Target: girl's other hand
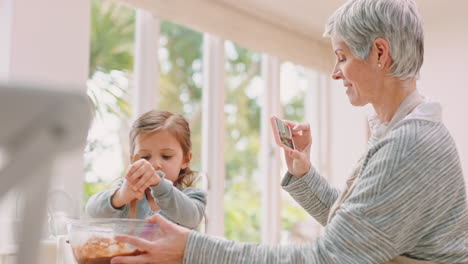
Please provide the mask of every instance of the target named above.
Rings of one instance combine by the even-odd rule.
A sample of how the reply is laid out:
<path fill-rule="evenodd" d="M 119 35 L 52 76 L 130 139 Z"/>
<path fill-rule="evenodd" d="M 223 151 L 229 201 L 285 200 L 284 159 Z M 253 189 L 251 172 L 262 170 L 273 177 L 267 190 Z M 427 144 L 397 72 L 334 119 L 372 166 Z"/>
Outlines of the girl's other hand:
<path fill-rule="evenodd" d="M 296 123 L 289 121 L 285 120 L 286 124 L 290 127 L 293 137 L 294 144 L 296 149 L 294 150 L 284 150 L 285 154 L 285 157 L 288 169 L 288 172 L 297 178 L 304 176 L 310 169 L 311 165 L 310 158 L 310 152 L 312 141 L 310 130 L 310 125 L 306 123 Z"/>
<path fill-rule="evenodd" d="M 154 186 L 158 185 L 161 180 L 161 178 L 154 168 L 151 163 L 144 159 L 139 159 L 132 164 L 129 169 L 125 177 L 132 187 L 135 192 L 143 192 L 150 186 Z"/>

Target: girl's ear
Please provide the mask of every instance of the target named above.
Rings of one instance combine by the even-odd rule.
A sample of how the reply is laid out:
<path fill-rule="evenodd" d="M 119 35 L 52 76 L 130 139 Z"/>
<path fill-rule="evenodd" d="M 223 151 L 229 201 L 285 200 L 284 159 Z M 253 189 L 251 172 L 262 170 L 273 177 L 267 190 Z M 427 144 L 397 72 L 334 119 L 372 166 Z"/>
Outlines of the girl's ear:
<path fill-rule="evenodd" d="M 186 169 L 189 165 L 191 161 L 192 157 L 192 153 L 190 150 L 190 153 L 189 151 L 185 157 L 184 162 L 182 164 L 182 169 Z"/>

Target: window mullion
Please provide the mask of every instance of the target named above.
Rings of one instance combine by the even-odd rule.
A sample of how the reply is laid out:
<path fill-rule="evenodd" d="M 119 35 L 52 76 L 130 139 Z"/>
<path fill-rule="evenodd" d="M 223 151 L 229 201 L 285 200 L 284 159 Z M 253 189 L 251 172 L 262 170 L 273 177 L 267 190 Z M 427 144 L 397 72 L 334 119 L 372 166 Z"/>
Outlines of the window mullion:
<path fill-rule="evenodd" d="M 262 179 L 261 186 L 263 186 L 262 193 L 261 235 L 263 243 L 276 244 L 280 242 L 281 222 L 281 204 L 280 181 L 280 157 L 279 159 L 280 148 L 275 145 L 270 121 L 270 117 L 274 115 L 281 117 L 282 115 L 280 97 L 280 63 L 278 58 L 267 55 L 263 55 L 262 62 L 262 77 L 264 81 L 264 87 L 261 122 L 261 155 L 260 159 L 261 165 Z"/>
<path fill-rule="evenodd" d="M 150 13 L 150 12 L 139 9 L 136 11 L 135 50 L 134 73 L 135 82 L 132 109 L 132 114 L 134 118 L 136 118 L 149 110 L 157 108 L 159 93 L 159 87 L 158 78 L 159 74 L 158 67 L 158 52 L 160 32 L 160 20 Z"/>
<path fill-rule="evenodd" d="M 202 113 L 202 171 L 207 174 L 208 182 L 208 199 L 207 212 L 208 224 L 206 228 L 207 233 L 218 236 L 224 236 L 224 199 L 225 177 L 225 147 L 224 143 L 225 139 L 225 123 L 224 119 L 225 89 L 225 67 L 224 40 L 218 37 L 205 33 L 203 43 L 203 72 Z"/>

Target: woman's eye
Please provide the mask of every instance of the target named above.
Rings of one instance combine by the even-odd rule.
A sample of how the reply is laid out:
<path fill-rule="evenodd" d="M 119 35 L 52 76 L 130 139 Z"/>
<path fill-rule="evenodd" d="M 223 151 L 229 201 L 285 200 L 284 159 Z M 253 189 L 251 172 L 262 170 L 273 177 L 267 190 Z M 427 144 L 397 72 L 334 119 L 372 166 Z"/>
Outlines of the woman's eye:
<path fill-rule="evenodd" d="M 343 62 L 347 59 L 343 58 L 338 58 L 339 63 L 340 62 Z"/>
<path fill-rule="evenodd" d="M 165 155 L 161 156 L 165 159 L 170 159 L 172 156 Z"/>
<path fill-rule="evenodd" d="M 140 158 L 147 160 L 151 159 L 150 158 L 150 156 L 143 156 Z"/>

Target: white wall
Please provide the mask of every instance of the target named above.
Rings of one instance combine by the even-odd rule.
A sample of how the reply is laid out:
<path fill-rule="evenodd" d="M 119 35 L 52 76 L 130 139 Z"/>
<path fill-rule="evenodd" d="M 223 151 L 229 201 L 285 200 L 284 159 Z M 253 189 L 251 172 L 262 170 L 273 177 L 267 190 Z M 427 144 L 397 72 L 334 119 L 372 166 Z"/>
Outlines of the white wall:
<path fill-rule="evenodd" d="M 453 136 L 457 145 L 465 175 L 465 180 L 468 186 L 468 59 L 468 17 L 464 14 L 468 7 L 468 2 L 458 2 L 458 5 L 446 6 L 441 9 L 439 14 L 421 14 L 424 20 L 425 38 L 425 61 L 421 73 L 421 79 L 418 83 L 418 87 L 423 94 L 440 102 L 443 107 L 443 118 L 444 122 Z M 331 173 L 329 179 L 332 184 L 341 186 L 361 153 L 365 150 L 366 138 L 366 109 L 357 108 L 350 105 L 340 81 L 330 81 L 330 112 L 331 130 L 329 136 L 331 137 L 330 156 Z"/>
<path fill-rule="evenodd" d="M 421 73 L 421 79 L 418 85 L 425 95 L 441 102 L 443 109 L 443 118 L 444 122 L 453 136 L 457 145 L 465 175 L 465 181 L 468 181 L 468 68 L 468 18 L 465 13 L 468 9 L 468 3 L 461 3 L 463 6 L 452 6 L 441 12 L 440 18 L 428 20 L 425 26 L 425 61 Z"/>
<path fill-rule="evenodd" d="M 274 24 L 236 8 L 231 7 L 219 1 L 193 0 L 173 0 L 169 1 L 159 0 L 145 1 L 147 0 L 118 0 L 133 7 L 141 8 L 149 11 L 161 19 L 188 26 L 198 31 L 205 32 L 233 41 L 242 46 L 252 50 L 263 52 L 273 55 L 283 60 L 293 61 L 304 66 L 322 70 L 331 67 L 331 58 L 332 53 L 328 52 L 328 47 L 316 39 L 299 31 L 291 31 L 287 27 L 280 25 L 285 22 L 278 18 L 279 24 Z M 304 50 L 312 50 L 317 52 L 304 52 Z M 270 1 L 269 5 L 274 4 L 274 1 Z"/>
<path fill-rule="evenodd" d="M 27 81 L 47 81 L 85 85 L 88 75 L 90 8 L 90 1 L 56 0 L 38 0 L 34 1 L 24 0 L 0 0 L 0 8 L 10 7 L 5 17 L 1 18 L 10 26 L 10 31 L 2 32 L 0 47 L 9 47 L 9 62 L 7 79 Z"/>

